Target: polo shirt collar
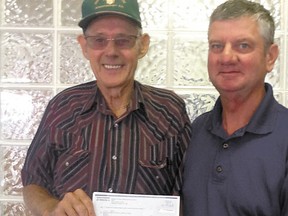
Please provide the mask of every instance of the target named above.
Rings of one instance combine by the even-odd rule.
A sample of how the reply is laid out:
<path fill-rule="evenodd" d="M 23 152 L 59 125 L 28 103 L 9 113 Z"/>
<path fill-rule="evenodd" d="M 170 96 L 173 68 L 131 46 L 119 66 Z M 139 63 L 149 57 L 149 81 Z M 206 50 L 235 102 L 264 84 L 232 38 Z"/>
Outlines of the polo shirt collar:
<path fill-rule="evenodd" d="M 249 123 L 245 127 L 238 130 L 236 135 L 242 135 L 246 132 L 257 134 L 266 134 L 272 132 L 275 124 L 277 112 L 275 112 L 277 104 L 278 104 L 273 96 L 273 91 L 271 85 L 265 82 L 265 87 L 266 93 L 262 101 L 252 117 Z M 214 107 L 210 114 L 206 127 L 209 130 L 213 133 L 221 136 L 225 136 L 224 131 L 222 125 L 222 106 L 221 101 L 219 96 L 216 102 Z"/>
<path fill-rule="evenodd" d="M 254 114 L 251 119 L 247 126 L 247 131 L 257 134 L 266 134 L 272 132 L 276 121 L 276 119 L 277 111 L 276 113 L 277 105 L 278 104 L 273 95 L 273 91 L 271 85 L 267 83 L 265 83 L 265 88 L 266 92 L 265 96 Z"/>

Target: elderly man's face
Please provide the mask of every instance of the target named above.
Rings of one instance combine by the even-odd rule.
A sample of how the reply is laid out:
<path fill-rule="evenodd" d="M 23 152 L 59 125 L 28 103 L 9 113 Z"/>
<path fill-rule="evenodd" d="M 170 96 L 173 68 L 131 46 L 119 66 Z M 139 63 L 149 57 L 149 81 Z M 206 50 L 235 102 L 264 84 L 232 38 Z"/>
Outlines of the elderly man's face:
<path fill-rule="evenodd" d="M 115 15 L 111 15 L 98 18 L 91 23 L 85 33 L 86 37 L 82 36 L 78 37 L 78 40 L 82 48 L 83 53 L 90 62 L 91 67 L 97 80 L 97 84 L 100 89 L 116 88 L 129 85 L 133 82 L 138 59 L 145 55 L 149 45 L 146 42 L 146 36 L 139 36 L 138 29 L 135 24 L 123 17 Z"/>

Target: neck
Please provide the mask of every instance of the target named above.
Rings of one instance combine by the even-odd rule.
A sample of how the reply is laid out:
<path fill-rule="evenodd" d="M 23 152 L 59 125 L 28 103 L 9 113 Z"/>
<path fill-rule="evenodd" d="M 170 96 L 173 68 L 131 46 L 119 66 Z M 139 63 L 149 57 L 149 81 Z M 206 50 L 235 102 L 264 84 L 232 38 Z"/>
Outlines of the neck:
<path fill-rule="evenodd" d="M 232 134 L 239 129 L 247 125 L 250 121 L 255 112 L 262 100 L 265 94 L 265 91 L 257 94 L 246 95 L 245 97 L 241 96 L 231 97 L 228 98 L 221 95 L 221 101 L 223 109 L 222 114 L 222 125 L 227 134 L 230 135 Z"/>
<path fill-rule="evenodd" d="M 115 116 L 118 117 L 122 116 L 127 110 L 130 104 L 133 90 L 133 85 L 131 86 L 127 86 L 122 88 L 112 89 L 111 89 L 104 91 L 101 90 L 104 97 L 108 106 Z"/>

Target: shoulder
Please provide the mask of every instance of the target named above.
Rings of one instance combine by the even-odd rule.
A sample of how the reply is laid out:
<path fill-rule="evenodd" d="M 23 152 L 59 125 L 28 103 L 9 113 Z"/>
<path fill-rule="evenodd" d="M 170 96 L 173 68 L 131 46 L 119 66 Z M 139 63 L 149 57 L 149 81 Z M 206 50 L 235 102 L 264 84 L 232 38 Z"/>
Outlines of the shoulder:
<path fill-rule="evenodd" d="M 168 89 L 160 88 L 147 85 L 144 85 L 140 84 L 139 86 L 141 90 L 142 95 L 145 102 L 156 102 L 160 103 L 164 105 L 176 105 L 183 106 L 185 103 L 183 99 L 177 94 L 173 91 Z"/>
<path fill-rule="evenodd" d="M 168 125 L 172 122 L 178 129 L 182 128 L 186 124 L 190 125 L 191 122 L 186 109 L 186 105 L 184 101 L 181 97 L 171 90 L 160 88 L 154 87 L 147 85 L 139 85 L 140 96 L 142 96 L 141 101 L 145 107 L 145 111 L 149 119 L 153 122 L 158 122 L 156 123 L 162 122 Z"/>
<path fill-rule="evenodd" d="M 74 86 L 68 88 L 60 92 L 50 101 L 48 106 L 52 108 L 53 107 L 58 107 L 56 108 L 63 107 L 68 107 L 72 105 L 73 104 L 79 104 L 79 106 L 83 105 L 90 101 L 91 99 L 95 94 L 97 87 L 96 82 L 94 81 L 90 81 L 92 82 L 89 82 Z"/>
<path fill-rule="evenodd" d="M 91 82 L 84 83 L 74 86 L 68 88 L 58 93 L 54 98 L 65 97 L 72 95 L 75 96 L 83 96 L 84 93 L 90 95 L 95 93 L 97 86 L 95 81 L 91 81 Z"/>
<path fill-rule="evenodd" d="M 194 135 L 197 134 L 203 133 L 203 131 L 205 131 L 210 128 L 214 126 L 212 125 L 218 124 L 212 120 L 213 118 L 213 110 L 210 111 L 208 111 L 202 114 L 197 117 L 192 121 L 192 125 L 191 129 L 192 129 Z"/>
<path fill-rule="evenodd" d="M 206 111 L 208 112 L 203 113 L 197 117 L 195 119 L 193 122 L 193 126 L 197 126 L 196 127 L 203 125 L 203 126 L 206 125 L 207 122 L 211 120 L 212 110 L 210 111 Z"/>
<path fill-rule="evenodd" d="M 278 102 L 277 107 L 278 111 L 282 114 L 288 117 L 288 108 L 279 103 Z"/>
<path fill-rule="evenodd" d="M 277 114 L 277 119 L 278 123 L 282 125 L 286 128 L 288 127 L 286 127 L 288 120 L 288 108 L 282 105 L 277 102 L 276 106 Z"/>
<path fill-rule="evenodd" d="M 97 88 L 96 82 L 94 81 L 90 81 L 92 82 L 89 82 L 74 86 L 68 88 L 58 93 L 53 99 L 55 101 L 68 98 L 72 98 L 85 97 L 89 96 L 94 95 Z"/>

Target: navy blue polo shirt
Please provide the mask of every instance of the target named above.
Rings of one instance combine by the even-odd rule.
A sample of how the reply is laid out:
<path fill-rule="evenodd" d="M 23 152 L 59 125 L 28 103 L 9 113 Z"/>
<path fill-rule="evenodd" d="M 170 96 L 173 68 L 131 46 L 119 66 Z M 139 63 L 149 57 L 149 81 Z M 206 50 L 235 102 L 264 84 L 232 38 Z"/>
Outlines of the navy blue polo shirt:
<path fill-rule="evenodd" d="M 193 122 L 192 129 L 192 138 L 186 154 L 186 158 L 184 170 L 184 184 L 182 189 L 184 201 L 184 216 L 225 216 L 246 215 L 277 216 L 288 215 L 288 109 L 278 103 L 273 96 L 272 87 L 266 83 L 266 95 L 249 123 L 245 127 L 240 129 L 230 136 L 227 135 L 221 125 L 222 121 L 221 117 L 222 109 L 219 97 L 213 110 L 202 115 Z"/>

